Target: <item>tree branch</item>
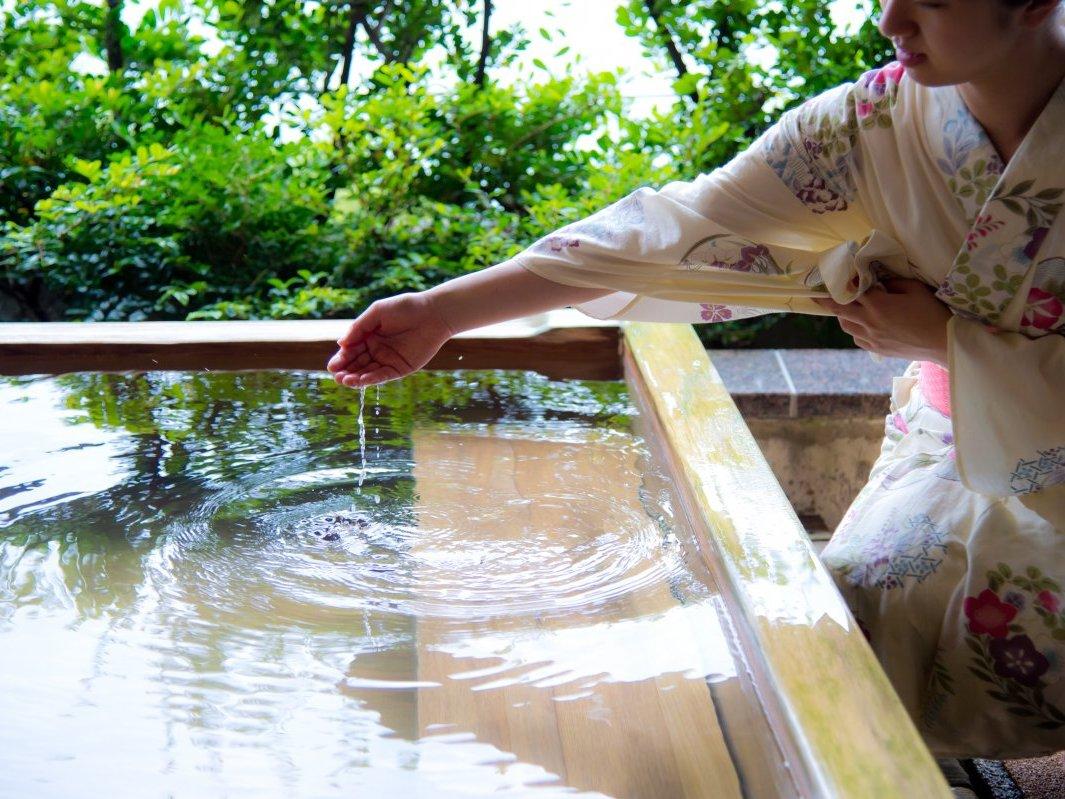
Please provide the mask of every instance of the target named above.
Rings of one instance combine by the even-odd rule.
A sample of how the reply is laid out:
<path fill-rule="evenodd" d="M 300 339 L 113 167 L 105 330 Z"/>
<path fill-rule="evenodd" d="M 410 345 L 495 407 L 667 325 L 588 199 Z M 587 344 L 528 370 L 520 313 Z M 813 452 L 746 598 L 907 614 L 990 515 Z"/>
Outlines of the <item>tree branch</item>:
<path fill-rule="evenodd" d="M 375 27 L 371 24 L 363 8 L 360 15 L 360 22 L 369 39 L 387 63 L 393 63 L 395 60 L 395 55 L 390 48 L 386 47 L 379 34 L 379 26 Z M 386 18 L 392 6 L 392 0 L 389 0 L 385 5 L 381 13 L 382 19 Z"/>
<path fill-rule="evenodd" d="M 656 27 L 659 37 L 666 49 L 678 74 L 678 78 L 684 78 L 688 73 L 682 55 L 670 30 L 663 20 L 657 6 L 656 0 L 644 0 L 649 15 Z M 688 95 L 697 105 L 699 101 L 697 92 L 693 90 Z"/>

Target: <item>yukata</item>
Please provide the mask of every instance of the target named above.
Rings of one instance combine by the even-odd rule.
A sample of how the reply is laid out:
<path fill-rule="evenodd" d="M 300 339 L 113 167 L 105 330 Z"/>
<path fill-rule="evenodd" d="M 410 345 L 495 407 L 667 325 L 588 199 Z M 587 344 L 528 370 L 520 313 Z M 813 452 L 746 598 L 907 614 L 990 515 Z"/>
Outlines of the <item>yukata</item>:
<path fill-rule="evenodd" d="M 811 298 L 828 296 L 846 304 L 887 276 L 923 280 L 949 308 L 949 369 L 917 363 L 895 380 L 881 456 L 822 556 L 907 709 L 932 750 L 939 756 L 1021 757 L 1065 750 L 1065 213 L 1065 82 L 1059 87 L 1009 164 L 1004 163 L 954 86 L 922 87 L 893 63 L 807 102 L 785 116 L 744 153 L 710 175 L 635 192 L 594 215 L 545 237 L 513 258 L 517 264 L 556 283 L 613 290 L 611 294 L 577 307 L 595 317 L 646 321 L 715 322 L 779 310 L 825 314 Z"/>

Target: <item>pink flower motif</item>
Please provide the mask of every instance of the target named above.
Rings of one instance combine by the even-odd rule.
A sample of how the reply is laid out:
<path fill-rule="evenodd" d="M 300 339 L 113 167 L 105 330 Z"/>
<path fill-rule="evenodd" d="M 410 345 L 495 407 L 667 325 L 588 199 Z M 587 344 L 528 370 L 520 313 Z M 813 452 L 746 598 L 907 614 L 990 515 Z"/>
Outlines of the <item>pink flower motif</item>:
<path fill-rule="evenodd" d="M 857 113 L 859 118 L 862 119 L 871 115 L 875 111 L 875 106 L 872 102 L 862 101 L 857 104 Z"/>
<path fill-rule="evenodd" d="M 981 214 L 975 221 L 972 229 L 967 233 L 966 240 L 966 248 L 969 252 L 976 248 L 979 238 L 985 237 L 990 233 L 1003 226 L 1004 222 L 1000 220 L 996 220 L 989 214 Z"/>
<path fill-rule="evenodd" d="M 732 312 L 726 305 L 708 304 L 702 303 L 700 306 L 702 310 L 700 315 L 702 320 L 710 322 L 720 322 L 729 320 L 732 316 Z"/>
<path fill-rule="evenodd" d="M 880 72 L 885 78 L 895 83 L 899 83 L 905 72 L 905 67 L 898 61 L 892 62 L 881 69 Z"/>
<path fill-rule="evenodd" d="M 1048 590 L 1043 590 L 1036 597 L 1037 603 L 1046 610 L 1055 614 L 1059 612 L 1061 605 L 1061 600 L 1058 595 Z"/>
<path fill-rule="evenodd" d="M 1027 307 L 1021 319 L 1022 326 L 1044 330 L 1050 330 L 1058 326 L 1065 314 L 1065 305 L 1060 298 L 1038 287 L 1032 287 L 1028 293 Z"/>
<path fill-rule="evenodd" d="M 1004 638 L 1008 633 L 1008 625 L 1016 615 L 1018 611 L 1014 606 L 1000 601 L 997 595 L 989 589 L 985 589 L 976 597 L 966 597 L 963 604 L 965 614 L 969 620 L 969 630 L 976 635 L 986 634 L 994 638 Z"/>
<path fill-rule="evenodd" d="M 908 425 L 900 413 L 895 413 L 892 418 L 892 421 L 895 427 L 904 434 L 908 434 L 909 430 Z"/>
<path fill-rule="evenodd" d="M 888 84 L 898 84 L 905 71 L 904 67 L 898 62 L 893 62 L 885 67 L 867 72 L 863 77 L 862 83 L 870 88 L 874 96 L 881 97 L 887 92 Z"/>

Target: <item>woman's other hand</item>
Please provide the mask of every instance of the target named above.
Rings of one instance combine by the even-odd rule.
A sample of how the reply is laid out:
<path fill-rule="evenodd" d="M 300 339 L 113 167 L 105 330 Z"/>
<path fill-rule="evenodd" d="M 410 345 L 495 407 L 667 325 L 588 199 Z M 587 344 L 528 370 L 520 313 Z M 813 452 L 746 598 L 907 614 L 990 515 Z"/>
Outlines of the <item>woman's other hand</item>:
<path fill-rule="evenodd" d="M 842 305 L 830 299 L 816 299 L 817 303 L 837 316 L 842 329 L 851 336 L 859 348 L 881 355 L 933 362 L 946 367 L 948 342 L 947 325 L 952 313 L 935 295 L 932 289 L 920 281 L 905 279 L 891 279 L 868 291 L 849 304 Z"/>
<path fill-rule="evenodd" d="M 347 333 L 338 341 L 339 349 L 326 365 L 337 383 L 351 387 L 362 387 L 400 378 L 425 366 L 453 334 L 427 292 L 400 295 L 375 302 L 353 322 Z"/>

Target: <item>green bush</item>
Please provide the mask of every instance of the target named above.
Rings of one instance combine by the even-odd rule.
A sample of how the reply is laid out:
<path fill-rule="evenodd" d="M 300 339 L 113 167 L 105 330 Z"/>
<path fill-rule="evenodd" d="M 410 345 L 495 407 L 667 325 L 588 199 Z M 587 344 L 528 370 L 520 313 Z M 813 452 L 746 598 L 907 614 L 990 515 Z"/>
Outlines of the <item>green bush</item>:
<path fill-rule="evenodd" d="M 376 298 L 429 285 L 503 260 L 546 233 L 608 204 L 638 187 L 687 178 L 721 164 L 748 143 L 784 108 L 882 60 L 886 52 L 869 22 L 850 35 L 834 30 L 824 5 L 810 0 L 777 5 L 632 1 L 618 11 L 618 21 L 652 60 L 677 73 L 673 106 L 646 119 L 630 120 L 614 75 L 560 76 L 508 86 L 493 82 L 491 70 L 519 58 L 528 41 L 520 29 L 496 30 L 483 54 L 461 30 L 480 26 L 482 4 L 473 0 L 409 0 L 398 13 L 388 0 L 354 4 L 303 0 L 271 5 L 252 0 L 158 0 L 131 30 L 122 21 L 123 0 L 109 7 L 75 0 L 22 0 L 0 23 L 0 297 L 18 318 L 100 320 L 350 317 Z M 741 345 L 770 329 L 778 316 L 703 328 L 709 342 Z M 750 63 L 751 48 L 771 48 L 779 57 L 769 69 Z M 96 75 L 71 68 L 86 57 L 107 66 Z M 444 52 L 431 69 L 422 60 L 435 45 Z M 192 26 L 195 21 L 215 39 L 211 49 Z"/>

